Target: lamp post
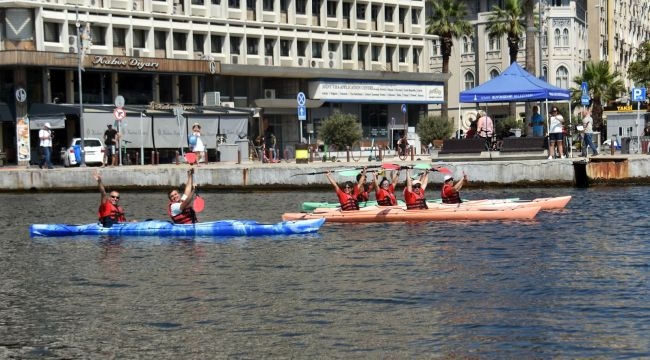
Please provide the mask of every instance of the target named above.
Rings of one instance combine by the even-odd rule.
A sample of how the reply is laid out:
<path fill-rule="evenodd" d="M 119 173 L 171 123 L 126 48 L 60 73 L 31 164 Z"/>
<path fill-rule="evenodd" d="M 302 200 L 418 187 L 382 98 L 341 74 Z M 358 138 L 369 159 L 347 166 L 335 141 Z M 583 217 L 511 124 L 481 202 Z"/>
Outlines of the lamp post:
<path fill-rule="evenodd" d="M 541 0 L 539 0 L 538 3 L 538 31 L 539 35 L 538 39 L 539 51 L 539 69 L 538 78 L 542 78 L 542 9 L 542 5 Z"/>
<path fill-rule="evenodd" d="M 81 37 L 78 8 L 75 4 L 76 20 L 75 24 L 77 35 L 77 49 L 78 65 L 77 69 L 78 75 L 79 101 L 79 110 L 80 132 L 81 143 L 80 146 L 80 167 L 86 166 L 85 160 L 85 156 L 84 117 L 83 102 L 82 83 L 82 58 L 83 46 Z"/>

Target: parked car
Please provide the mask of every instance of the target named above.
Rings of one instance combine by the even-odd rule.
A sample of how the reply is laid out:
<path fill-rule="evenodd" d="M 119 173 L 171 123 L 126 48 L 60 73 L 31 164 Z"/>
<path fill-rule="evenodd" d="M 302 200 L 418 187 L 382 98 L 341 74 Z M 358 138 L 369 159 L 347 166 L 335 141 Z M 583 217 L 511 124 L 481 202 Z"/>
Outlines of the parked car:
<path fill-rule="evenodd" d="M 101 140 L 97 138 L 84 138 L 85 162 L 88 165 L 95 165 L 100 166 L 103 164 L 105 152 L 105 148 Z M 71 142 L 70 147 L 61 149 L 61 162 L 65 167 L 74 166 L 78 166 L 80 162 L 80 158 L 81 154 L 80 150 L 81 138 L 74 138 Z"/>

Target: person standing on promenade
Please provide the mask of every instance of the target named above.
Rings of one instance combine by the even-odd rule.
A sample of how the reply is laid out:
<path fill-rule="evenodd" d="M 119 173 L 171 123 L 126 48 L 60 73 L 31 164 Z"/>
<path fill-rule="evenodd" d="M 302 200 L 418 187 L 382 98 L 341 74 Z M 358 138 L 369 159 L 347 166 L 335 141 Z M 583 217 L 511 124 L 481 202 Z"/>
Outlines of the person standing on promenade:
<path fill-rule="evenodd" d="M 467 175 L 463 174 L 463 178 L 454 185 L 454 178 L 450 175 L 444 175 L 444 182 L 441 191 L 441 195 L 442 203 L 449 204 L 458 204 L 462 202 L 462 200 L 459 192 L 467 180 Z"/>
<path fill-rule="evenodd" d="M 397 200 L 395 194 L 395 188 L 398 181 L 399 175 L 399 171 L 397 171 L 393 174 L 391 182 L 384 176 L 380 183 L 378 180 L 379 176 L 375 171 L 374 178 L 374 183 L 376 199 L 379 206 L 397 206 Z"/>
<path fill-rule="evenodd" d="M 428 175 L 429 171 L 427 170 L 421 175 L 418 180 L 411 180 L 410 169 L 407 169 L 406 176 L 406 186 L 404 190 L 404 197 L 407 209 L 427 209 L 428 207 L 426 203 L 425 190 L 427 186 L 428 180 Z"/>
<path fill-rule="evenodd" d="M 355 185 L 350 181 L 345 182 L 343 185 L 343 191 L 334 179 L 330 171 L 329 170 L 326 174 L 327 179 L 333 187 L 337 195 L 342 211 L 359 210 L 359 206 L 358 197 L 361 191 L 361 187 L 359 183 Z M 365 174 L 363 178 L 365 179 Z"/>
<path fill-rule="evenodd" d="M 52 147 L 52 143 L 53 135 L 50 127 L 50 123 L 46 122 L 43 126 L 41 130 L 39 130 L 39 134 L 41 155 L 42 156 L 39 162 L 39 168 L 43 168 L 43 166 L 47 166 L 47 169 L 52 169 L 53 167 L 51 160 Z"/>
<path fill-rule="evenodd" d="M 204 161 L 205 146 L 204 145 L 201 138 L 201 125 L 198 123 L 194 123 L 192 127 L 192 136 L 194 136 L 194 140 L 192 145 L 192 140 L 190 143 L 191 147 L 191 151 L 197 155 L 197 162 L 200 163 Z"/>
<path fill-rule="evenodd" d="M 529 125 L 531 127 L 533 132 L 532 136 L 537 137 L 543 137 L 544 135 L 544 121 L 543 117 L 539 112 L 539 107 L 536 105 L 532 107 L 532 109 L 533 113 Z"/>
<path fill-rule="evenodd" d="M 178 190 L 174 188 L 168 194 L 169 202 L 167 208 L 168 213 L 174 223 L 178 224 L 197 223 L 196 213 L 193 208 L 193 204 L 195 192 L 193 181 L 194 168 L 190 168 L 187 172 L 187 176 L 188 176 L 182 196 L 180 194 Z"/>
<path fill-rule="evenodd" d="M 117 165 L 118 156 L 116 156 L 116 143 L 119 139 L 119 135 L 117 130 L 113 129 L 112 124 L 108 124 L 105 132 L 103 137 L 106 148 L 106 165 L 110 165 L 115 166 Z"/>
<path fill-rule="evenodd" d="M 124 209 L 119 205 L 120 193 L 114 190 L 107 194 L 100 175 L 96 170 L 92 175 L 97 182 L 101 197 L 98 212 L 99 221 L 103 227 L 111 227 L 113 224 L 121 222 L 126 222 L 126 219 Z"/>
<path fill-rule="evenodd" d="M 593 120 L 590 114 L 590 110 L 587 108 L 582 109 L 582 116 L 583 132 L 583 139 L 582 156 L 586 157 L 590 147 L 592 151 L 592 156 L 597 156 L 599 154 L 596 147 L 593 142 Z"/>
<path fill-rule="evenodd" d="M 554 159 L 555 155 L 555 148 L 557 148 L 557 153 L 560 158 L 564 159 L 565 157 L 563 149 L 563 127 L 564 119 L 562 115 L 558 111 L 557 107 L 553 107 L 550 112 L 549 137 L 549 146 L 548 151 L 549 155 L 548 160 Z"/>

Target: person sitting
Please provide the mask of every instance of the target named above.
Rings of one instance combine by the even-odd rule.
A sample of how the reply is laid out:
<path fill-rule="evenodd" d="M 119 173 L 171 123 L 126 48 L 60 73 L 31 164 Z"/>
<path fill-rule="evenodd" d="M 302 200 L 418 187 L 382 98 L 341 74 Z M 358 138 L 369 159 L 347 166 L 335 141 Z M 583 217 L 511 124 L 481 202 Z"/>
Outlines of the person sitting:
<path fill-rule="evenodd" d="M 375 188 L 374 183 L 370 183 L 370 184 L 366 182 L 367 177 L 366 174 L 366 170 L 365 166 L 361 173 L 356 176 L 356 180 L 359 187 L 360 191 L 357 197 L 358 202 L 365 202 L 369 201 L 370 196 L 370 192 Z"/>
<path fill-rule="evenodd" d="M 333 178 L 332 174 L 328 171 L 326 174 L 327 178 L 332 185 L 337 195 L 342 211 L 359 210 L 359 204 L 357 198 L 361 190 L 359 184 L 354 185 L 350 180 L 343 184 L 343 191 L 339 186 Z"/>
<path fill-rule="evenodd" d="M 197 223 L 198 221 L 196 214 L 192 206 L 194 197 L 194 192 L 193 177 L 194 169 L 192 168 L 187 171 L 188 178 L 184 190 L 182 197 L 177 189 L 173 189 L 167 194 L 170 201 L 167 207 L 168 213 L 174 223 L 179 224 Z"/>
<path fill-rule="evenodd" d="M 97 182 L 101 197 L 98 212 L 99 221 L 103 227 L 111 227 L 113 224 L 127 221 L 125 215 L 124 209 L 119 205 L 120 193 L 114 190 L 110 192 L 110 195 L 107 194 L 100 175 L 96 170 L 93 174 L 94 178 Z"/>
<path fill-rule="evenodd" d="M 418 180 L 412 180 L 410 174 L 410 170 L 407 170 L 406 177 L 406 186 L 404 190 L 404 197 L 406 204 L 407 209 L 428 209 L 425 196 L 425 191 L 428 181 L 428 175 L 429 171 L 427 170 L 422 174 L 420 176 Z"/>
<path fill-rule="evenodd" d="M 468 139 L 472 139 L 477 137 L 478 136 L 477 131 L 477 120 L 473 120 L 475 121 L 471 121 L 470 126 L 465 135 L 465 138 Z"/>
<path fill-rule="evenodd" d="M 374 181 L 375 195 L 379 206 L 397 206 L 397 200 L 395 194 L 395 187 L 397 183 L 399 176 L 399 171 L 397 171 L 393 174 L 391 182 L 385 177 L 382 178 L 381 182 L 378 181 L 379 174 L 375 173 L 374 176 Z"/>
<path fill-rule="evenodd" d="M 442 202 L 446 204 L 458 204 L 462 202 L 460 194 L 460 190 L 464 184 L 467 180 L 467 176 L 464 174 L 462 179 L 455 184 L 454 183 L 454 178 L 450 175 L 444 175 L 444 182 L 442 187 L 441 194 Z"/>

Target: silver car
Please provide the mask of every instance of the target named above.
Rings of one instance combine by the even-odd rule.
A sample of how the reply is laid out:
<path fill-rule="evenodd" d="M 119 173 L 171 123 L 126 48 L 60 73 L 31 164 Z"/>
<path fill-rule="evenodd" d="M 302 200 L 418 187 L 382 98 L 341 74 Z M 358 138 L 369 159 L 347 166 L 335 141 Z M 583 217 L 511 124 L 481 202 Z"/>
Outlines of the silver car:
<path fill-rule="evenodd" d="M 88 165 L 95 165 L 99 166 L 103 165 L 105 153 L 105 148 L 101 140 L 97 138 L 84 138 L 85 162 Z M 80 150 L 81 138 L 73 138 L 70 147 L 61 150 L 61 159 L 62 163 L 65 167 L 74 166 L 79 166 L 81 154 Z"/>

